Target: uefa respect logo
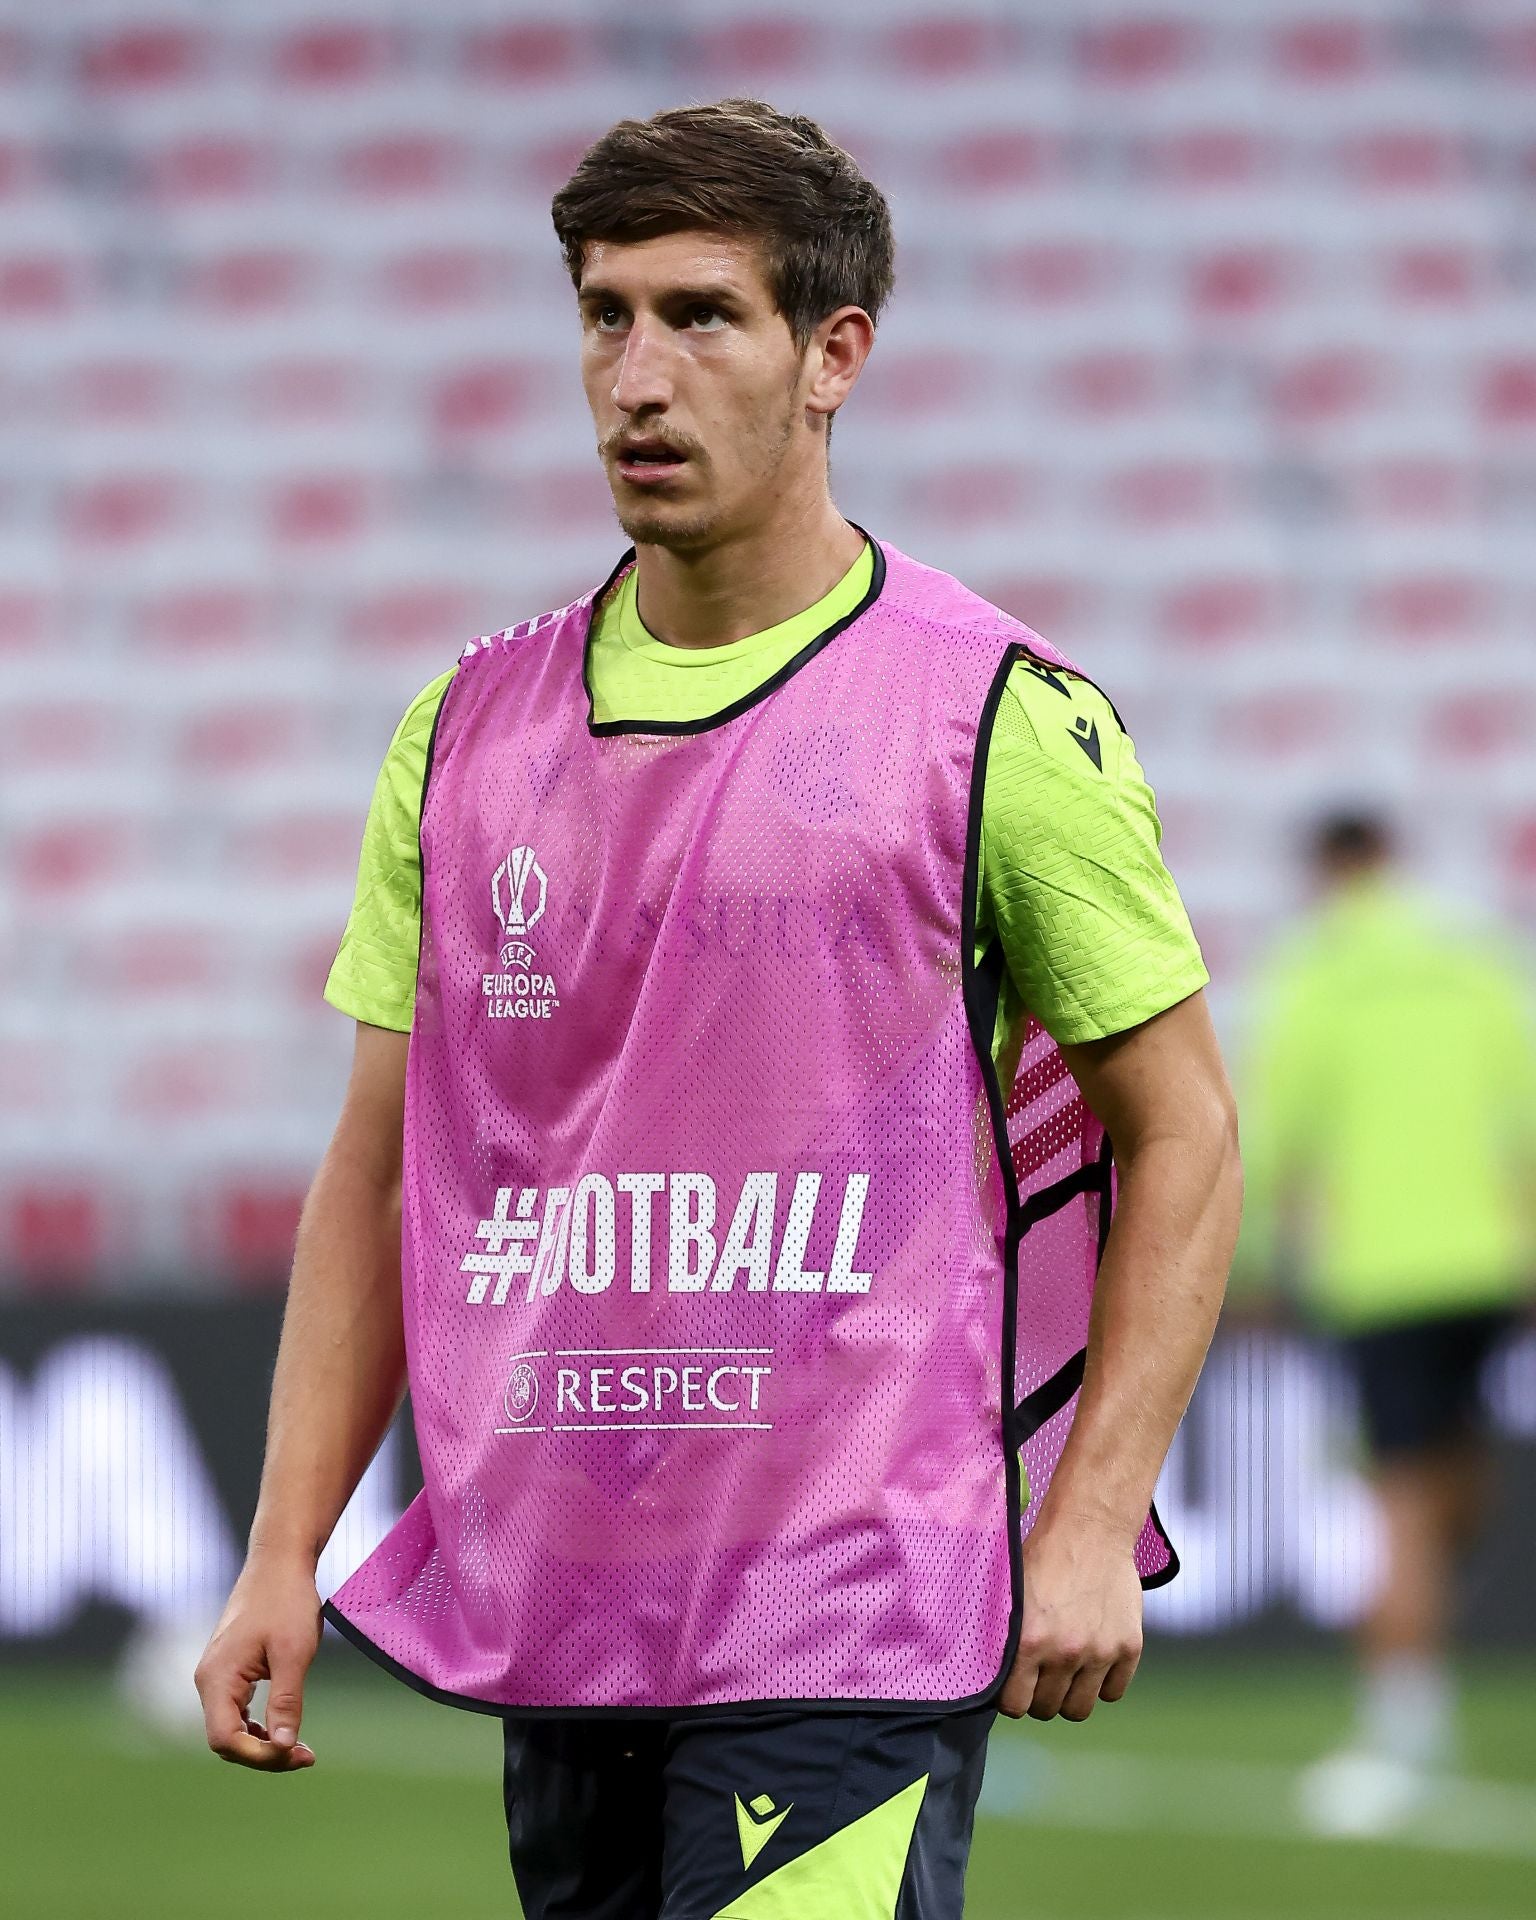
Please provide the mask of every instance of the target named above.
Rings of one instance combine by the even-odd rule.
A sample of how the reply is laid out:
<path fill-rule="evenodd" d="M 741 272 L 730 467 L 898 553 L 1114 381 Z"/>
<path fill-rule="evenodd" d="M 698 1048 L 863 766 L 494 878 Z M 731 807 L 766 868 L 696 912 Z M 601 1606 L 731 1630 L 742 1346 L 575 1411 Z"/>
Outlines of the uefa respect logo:
<path fill-rule="evenodd" d="M 640 1347 L 534 1350 L 514 1356 L 502 1395 L 500 1418 L 493 1431 L 502 1438 L 536 1435 L 706 1430 L 769 1431 L 774 1425 L 774 1349 L 770 1346 Z"/>
<path fill-rule="evenodd" d="M 492 906 L 503 936 L 498 951 L 499 971 L 482 974 L 482 988 L 488 1019 L 548 1019 L 559 1004 L 553 975 L 535 969 L 535 951 L 527 936 L 545 914 L 548 898 L 548 878 L 530 845 L 515 845 L 493 873 L 490 888 Z"/>
<path fill-rule="evenodd" d="M 538 1373 L 527 1357 L 520 1356 L 511 1371 L 503 1394 L 503 1406 L 507 1418 L 514 1423 L 525 1423 L 537 1408 L 539 1397 L 539 1382 Z"/>

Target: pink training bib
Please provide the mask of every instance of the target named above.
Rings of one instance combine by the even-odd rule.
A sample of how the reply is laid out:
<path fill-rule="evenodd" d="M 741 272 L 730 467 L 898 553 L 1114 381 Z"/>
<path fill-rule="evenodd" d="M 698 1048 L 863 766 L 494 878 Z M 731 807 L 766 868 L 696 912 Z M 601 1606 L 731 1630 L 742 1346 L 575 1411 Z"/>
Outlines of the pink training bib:
<path fill-rule="evenodd" d="M 1032 1025 L 1012 1090 L 998 1087 L 990 1058 L 1002 956 L 973 957 L 982 780 L 990 729 L 1008 670 L 1023 655 L 1066 666 L 1041 639 L 946 576 L 879 545 L 867 599 L 747 700 L 700 724 L 592 722 L 583 656 L 596 595 L 470 646 L 441 706 L 423 812 L 422 955 L 407 1080 L 403 1256 L 407 1349 L 425 1491 L 327 1610 L 346 1633 L 425 1691 L 487 1710 L 668 1712 L 731 1703 L 968 1703 L 991 1695 L 1010 1661 L 1020 1613 L 1020 1456 L 1037 1505 L 1070 1422 L 1112 1179 L 1106 1144 L 1048 1036 Z M 1144 1578 L 1170 1578 L 1175 1562 L 1153 1516 L 1137 1549 Z"/>

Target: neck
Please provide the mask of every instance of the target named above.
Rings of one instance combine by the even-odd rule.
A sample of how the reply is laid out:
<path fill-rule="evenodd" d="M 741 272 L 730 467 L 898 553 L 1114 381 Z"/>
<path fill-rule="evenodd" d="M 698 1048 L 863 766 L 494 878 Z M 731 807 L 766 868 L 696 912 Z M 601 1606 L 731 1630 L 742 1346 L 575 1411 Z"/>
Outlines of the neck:
<path fill-rule="evenodd" d="M 789 506 L 753 527 L 729 534 L 707 549 L 680 552 L 649 543 L 637 548 L 637 591 L 640 616 L 649 634 L 681 649 L 721 646 L 754 635 L 797 615 L 829 593 L 858 558 L 865 541 L 824 494 L 798 511 Z"/>

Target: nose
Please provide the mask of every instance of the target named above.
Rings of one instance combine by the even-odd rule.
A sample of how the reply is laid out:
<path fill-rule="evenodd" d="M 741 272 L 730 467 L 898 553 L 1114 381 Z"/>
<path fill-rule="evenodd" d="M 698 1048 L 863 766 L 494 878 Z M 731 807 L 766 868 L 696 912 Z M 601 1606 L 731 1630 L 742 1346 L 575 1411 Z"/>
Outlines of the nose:
<path fill-rule="evenodd" d="M 648 319 L 637 317 L 631 325 L 613 391 L 613 403 L 622 412 L 632 415 L 648 410 L 665 410 L 671 399 L 670 355 L 660 329 Z"/>

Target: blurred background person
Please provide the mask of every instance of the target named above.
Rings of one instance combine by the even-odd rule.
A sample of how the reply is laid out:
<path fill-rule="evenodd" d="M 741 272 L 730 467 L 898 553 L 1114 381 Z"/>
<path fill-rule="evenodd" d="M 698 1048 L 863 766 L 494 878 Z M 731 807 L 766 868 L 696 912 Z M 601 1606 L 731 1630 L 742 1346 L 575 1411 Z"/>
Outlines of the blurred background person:
<path fill-rule="evenodd" d="M 1304 1319 L 1333 1339 L 1357 1393 L 1368 1472 L 1382 1522 L 1382 1557 L 1370 1605 L 1359 1627 L 1360 1688 L 1351 1742 L 1301 1777 L 1301 1812 L 1320 1831 L 1383 1832 L 1410 1818 L 1457 1759 L 1451 1650 L 1458 1567 L 1488 1516 L 1492 1461 L 1482 1387 L 1488 1361 L 1530 1294 L 1536 1163 L 1536 1057 L 1525 977 L 1499 945 L 1463 930 L 1402 877 L 1392 827 L 1376 812 L 1330 812 L 1313 829 L 1308 850 L 1315 902 L 1274 955 L 1256 1007 L 1252 1066 L 1245 1083 L 1244 1136 L 1250 1171 L 1243 1265 L 1250 1276 L 1290 1272 Z"/>

